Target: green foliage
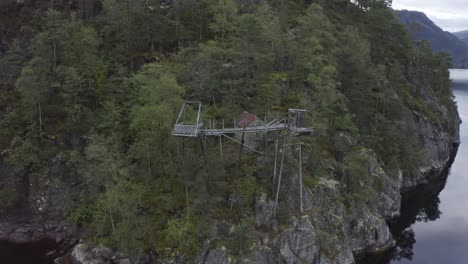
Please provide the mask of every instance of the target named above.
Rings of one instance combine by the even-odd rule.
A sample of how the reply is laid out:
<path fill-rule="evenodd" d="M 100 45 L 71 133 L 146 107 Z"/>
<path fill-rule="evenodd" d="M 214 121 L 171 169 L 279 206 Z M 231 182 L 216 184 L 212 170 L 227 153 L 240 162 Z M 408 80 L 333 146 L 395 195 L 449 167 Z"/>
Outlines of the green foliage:
<path fill-rule="evenodd" d="M 0 189 L 0 199 L 1 203 L 0 207 L 0 211 L 4 212 L 6 210 L 11 209 L 15 207 L 17 203 L 17 194 L 18 196 L 16 189 L 15 189 L 11 187 L 10 188 L 4 189 Z"/>
<path fill-rule="evenodd" d="M 191 215 L 187 215 L 182 218 L 170 220 L 168 224 L 167 233 L 167 238 L 171 246 L 177 250 L 178 252 L 190 255 L 195 255 L 199 252 L 201 245 L 200 241 L 198 238 L 198 233 L 197 222 L 195 217 Z"/>
<path fill-rule="evenodd" d="M 283 203 L 282 203 L 278 205 L 276 220 L 279 225 L 286 226 L 288 225 L 290 220 L 291 214 L 289 209 L 287 205 Z"/>
<path fill-rule="evenodd" d="M 23 139 L 19 137 L 15 137 L 12 142 L 10 148 L 11 148 L 11 152 L 7 159 L 8 163 L 14 166 L 17 171 L 21 171 L 29 168 L 39 163 L 38 152 L 38 147 L 31 138 Z"/>
<path fill-rule="evenodd" d="M 337 248 L 336 247 L 336 236 L 335 238 L 333 234 L 331 234 L 326 231 L 322 230 L 318 230 L 316 231 L 317 235 L 317 240 L 319 247 L 319 249 L 320 253 L 330 258 L 334 259 L 334 257 L 336 257 Z"/>
<path fill-rule="evenodd" d="M 238 191 L 238 197 L 240 205 L 242 209 L 242 214 L 246 214 L 248 215 L 253 213 L 253 207 L 255 200 L 257 196 L 258 188 L 256 184 L 256 180 L 255 178 L 251 176 L 246 176 L 248 177 L 243 177 L 240 179 L 238 181 L 236 188 Z"/>
<path fill-rule="evenodd" d="M 247 254 L 252 247 L 255 243 L 255 230 L 254 228 L 255 224 L 253 218 L 249 217 L 250 218 L 242 218 L 240 222 L 235 226 L 233 231 L 231 235 L 232 235 L 234 239 L 234 243 L 232 246 L 231 251 L 235 253 L 235 255 L 240 255 Z"/>
<path fill-rule="evenodd" d="M 145 250 L 147 244 L 150 239 L 151 225 L 148 225 L 149 221 L 145 216 L 140 214 L 140 209 L 142 205 L 142 196 L 146 191 L 143 185 L 133 183 L 128 180 L 117 180 L 115 184 L 106 187 L 106 192 L 99 202 L 104 210 L 106 214 L 107 221 L 102 222 L 101 231 L 104 235 L 106 231 L 111 233 L 117 247 L 127 254 L 137 256 Z"/>
<path fill-rule="evenodd" d="M 210 11 L 213 15 L 213 22 L 209 25 L 210 29 L 218 35 L 222 44 L 230 34 L 236 30 L 236 22 L 238 11 L 238 6 L 236 1 L 230 0 L 213 0 L 214 3 L 209 6 Z"/>
<path fill-rule="evenodd" d="M 70 212 L 68 216 L 72 223 L 78 226 L 88 225 L 92 224 L 96 217 L 94 215 L 98 210 L 94 204 L 90 202 L 88 202 Z"/>
<path fill-rule="evenodd" d="M 423 118 L 455 134 L 456 107 L 453 101 L 448 72 L 450 63 L 445 54 L 433 54 L 426 42 L 412 45 L 404 29 L 388 6 L 389 1 L 359 0 L 355 6 L 346 1 L 290 1 L 198 0 L 172 1 L 171 5 L 159 0 L 104 0 L 102 13 L 83 22 L 82 9 L 77 16 L 71 6 L 41 11 L 42 17 L 23 28 L 31 33 L 9 42 L 8 49 L 0 55 L 0 111 L 5 114 L 0 131 L 0 147 L 7 149 L 6 161 L 17 170 L 47 177 L 51 158 L 63 154 L 74 181 L 80 183 L 84 199 L 75 203 L 69 214 L 70 221 L 85 228 L 90 238 L 116 247 L 131 255 L 150 249 L 164 256 L 179 252 L 188 258 L 198 253 L 202 240 L 212 238 L 206 230 L 215 218 L 234 227 L 225 239 L 230 252 L 236 255 L 246 254 L 255 241 L 254 204 L 259 193 L 273 188 L 268 177 L 270 162 L 261 163 L 257 156 L 245 152 L 237 171 L 239 145 L 224 142 L 223 159 L 217 141 L 177 140 L 170 134 L 183 100 L 203 101 L 206 119 L 224 119 L 227 127 L 245 110 L 267 121 L 283 116 L 288 108 L 303 108 L 308 110 L 303 126 L 314 126 L 314 138 L 303 138 L 308 161 L 304 166 L 304 184 L 312 189 L 323 178 L 339 179 L 347 207 L 376 202 L 383 181 L 369 175 L 370 148 L 376 152 L 387 173 L 396 178 L 401 170 L 406 174 L 414 173 L 425 157 L 414 119 Z M 318 233 L 323 253 L 332 256 L 333 246 L 328 233 Z M 292 212 L 281 202 L 276 218 L 280 225 L 286 225 Z M 8 207 L 14 204 L 13 193 L 0 191 Z M 447 117 L 434 105 L 439 104 L 450 112 Z"/>
<path fill-rule="evenodd" d="M 344 197 L 345 204 L 349 209 L 360 204 L 365 204 L 374 205 L 378 198 L 378 192 L 380 192 L 375 183 L 373 177 L 369 171 L 369 165 L 370 155 L 367 150 L 357 148 L 352 150 L 345 154 L 343 165 L 344 182 L 346 190 Z"/>
<path fill-rule="evenodd" d="M 319 180 L 317 178 L 309 177 L 311 176 L 307 176 L 303 178 L 303 180 L 306 186 L 310 188 L 313 188 L 319 184 Z"/>
<path fill-rule="evenodd" d="M 181 86 L 179 86 L 174 76 L 169 72 L 157 64 L 149 64 L 142 69 L 133 79 L 135 86 L 139 88 L 139 104 L 135 108 L 133 121 L 131 127 L 140 132 L 137 135 L 142 138 L 149 136 L 148 132 L 154 134 L 154 131 L 170 127 L 172 127 L 177 111 L 182 103 L 181 99 L 184 92 Z"/>

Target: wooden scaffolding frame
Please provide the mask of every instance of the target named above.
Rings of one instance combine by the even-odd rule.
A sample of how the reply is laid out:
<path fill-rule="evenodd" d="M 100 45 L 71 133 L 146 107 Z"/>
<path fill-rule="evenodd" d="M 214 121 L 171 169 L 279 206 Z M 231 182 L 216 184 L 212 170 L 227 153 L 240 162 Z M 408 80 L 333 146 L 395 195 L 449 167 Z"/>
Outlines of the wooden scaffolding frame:
<path fill-rule="evenodd" d="M 172 135 L 181 138 L 199 138 L 202 146 L 204 165 L 204 171 L 205 177 L 208 177 L 207 159 L 206 152 L 206 137 L 218 137 L 221 158 L 224 159 L 222 139 L 223 137 L 240 144 L 239 159 L 236 169 L 236 175 L 239 174 L 240 163 L 243 153 L 243 149 L 245 148 L 258 154 L 263 155 L 265 154 L 245 142 L 245 133 L 265 133 L 276 132 L 273 174 L 273 187 L 275 184 L 276 178 L 278 175 L 278 181 L 276 185 L 275 205 L 273 214 L 275 218 L 278 205 L 281 186 L 282 176 L 284 169 L 284 163 L 286 147 L 294 147 L 298 149 L 299 169 L 299 182 L 300 212 L 303 213 L 303 192 L 302 157 L 302 150 L 303 142 L 293 143 L 288 143 L 292 138 L 313 133 L 313 129 L 300 126 L 307 111 L 303 109 L 289 109 L 286 117 L 281 119 L 275 119 L 264 125 L 260 125 L 237 127 L 234 121 L 234 127 L 226 128 L 222 119 L 222 127 L 216 128 L 216 123 L 213 119 L 209 121 L 209 127 L 205 128 L 202 118 L 202 103 L 198 101 L 185 101 L 175 123 Z M 190 108 L 197 111 L 196 120 L 187 120 L 186 113 Z M 279 135 L 282 131 L 286 131 L 284 144 L 280 148 L 279 141 Z M 279 171 L 277 175 L 278 169 L 277 163 L 278 159 L 278 153 L 281 149 L 281 157 Z M 185 164 L 184 159 L 184 154 L 178 153 L 182 167 Z M 241 141 L 235 139 L 232 134 L 242 133 L 242 137 Z M 183 168 L 183 175 L 187 178 L 187 172 Z M 188 187 L 186 186 L 185 191 L 188 196 Z M 187 200 L 187 208 L 188 206 L 188 197 Z"/>

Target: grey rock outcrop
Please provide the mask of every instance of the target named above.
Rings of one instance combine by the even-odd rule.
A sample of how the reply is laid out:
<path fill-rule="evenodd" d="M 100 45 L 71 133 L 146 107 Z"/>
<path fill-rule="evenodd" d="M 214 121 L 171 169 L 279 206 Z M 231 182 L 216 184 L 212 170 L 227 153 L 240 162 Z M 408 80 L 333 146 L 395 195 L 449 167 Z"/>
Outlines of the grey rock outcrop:
<path fill-rule="evenodd" d="M 453 152 L 459 142 L 459 137 L 458 130 L 453 136 L 441 126 L 432 124 L 427 118 L 415 114 L 415 125 L 419 135 L 419 137 L 424 148 L 424 154 L 428 157 L 424 160 L 427 161 L 419 167 L 419 173 L 411 175 L 405 175 L 402 180 L 402 185 L 401 187 L 402 191 L 407 191 L 423 184 L 426 184 L 435 178 L 439 177 L 442 172 L 448 165 L 453 154 Z M 458 118 L 457 122 L 460 122 Z"/>
<path fill-rule="evenodd" d="M 365 206 L 346 209 L 342 201 L 341 183 L 332 179 L 322 179 L 313 187 L 303 187 L 304 198 L 303 202 L 306 214 L 297 219 L 293 217 L 290 226 L 271 239 L 270 243 L 268 239 L 257 247 L 245 262 L 250 263 L 324 263 L 347 264 L 354 263 L 354 253 L 385 250 L 393 245 L 393 240 L 386 222 L 386 218 L 393 218 L 399 214 L 401 198 L 400 191 L 400 185 L 401 177 L 393 178 L 387 175 L 377 159 L 375 153 L 370 150 L 363 149 L 362 153 L 368 157 L 369 163 L 367 170 L 372 180 L 382 184 L 382 188 L 379 194 L 378 202 L 371 207 Z M 292 173 L 285 181 L 285 186 L 281 194 L 284 200 L 293 208 L 298 209 L 298 186 L 299 175 Z M 263 224 L 274 226 L 270 221 L 274 218 L 268 213 L 269 205 L 274 207 L 274 202 L 267 200 L 265 195 L 256 200 L 256 220 L 257 226 Z"/>
<path fill-rule="evenodd" d="M 414 128 L 417 133 L 418 140 L 422 144 L 424 157 L 419 166 L 419 173 L 406 174 L 403 177 L 401 185 L 401 191 L 404 192 L 430 182 L 439 177 L 446 168 L 450 166 L 451 159 L 455 156 L 457 148 L 460 143 L 460 135 L 459 124 L 462 123 L 456 108 L 449 110 L 431 90 L 431 89 L 416 82 L 412 84 L 418 88 L 422 101 L 442 118 L 437 122 L 424 115 L 413 111 L 411 119 L 407 121 Z"/>
<path fill-rule="evenodd" d="M 393 244 L 393 240 L 385 219 L 380 215 L 372 214 L 367 207 L 359 217 L 352 217 L 350 221 L 347 222 L 348 231 L 351 239 L 350 244 L 354 253 L 371 252 L 378 252 L 390 248 Z"/>
<path fill-rule="evenodd" d="M 273 250 L 270 248 L 266 246 L 260 246 L 255 249 L 247 258 L 243 260 L 243 263 L 250 264 L 262 263 L 275 264 L 282 264 L 284 263 L 284 259 L 278 251 Z"/>
<path fill-rule="evenodd" d="M 230 262 L 225 250 L 221 249 L 215 249 L 209 251 L 206 261 L 203 263 L 208 264 L 229 264 Z"/>
<path fill-rule="evenodd" d="M 106 259 L 111 259 L 115 256 L 115 252 L 113 251 L 109 248 L 102 245 L 101 245 L 96 248 L 95 247 L 92 251 L 96 257 Z"/>
<path fill-rule="evenodd" d="M 73 237 L 73 232 L 71 229 L 64 227 L 56 227 L 52 225 L 26 224 L 0 223 L 0 241 L 8 242 L 18 244 L 22 244 L 33 243 L 38 242 L 44 240 L 50 240 L 54 241 L 58 244 L 60 243 L 66 245 L 73 245 L 75 240 Z"/>
<path fill-rule="evenodd" d="M 274 201 L 270 200 L 267 200 L 267 197 L 265 193 L 263 193 L 256 202 L 255 207 L 255 221 L 257 228 L 265 229 L 268 230 L 272 228 L 274 224 L 273 218 L 274 206 L 275 206 Z"/>
<path fill-rule="evenodd" d="M 132 264 L 130 259 L 123 257 L 117 252 L 113 251 L 113 250 L 102 245 L 95 247 L 89 244 L 83 243 L 78 243 L 73 249 L 69 256 L 66 256 L 56 260 L 56 262 L 62 263 L 64 259 L 68 259 L 74 264 Z M 137 261 L 136 264 L 143 264 L 143 262 Z"/>
<path fill-rule="evenodd" d="M 303 262 L 312 263 L 316 259 L 319 254 L 319 248 L 317 241 L 315 230 L 309 218 L 306 216 L 296 220 L 295 218 L 292 228 L 287 229 L 281 234 L 277 244 L 279 251 L 283 258 L 286 263 L 290 264 L 295 263 L 299 263 Z"/>
<path fill-rule="evenodd" d="M 89 245 L 85 244 L 77 244 L 73 249 L 71 253 L 71 257 L 74 264 L 80 264 L 90 260 L 94 258 L 95 256 L 92 252 L 92 251 Z"/>

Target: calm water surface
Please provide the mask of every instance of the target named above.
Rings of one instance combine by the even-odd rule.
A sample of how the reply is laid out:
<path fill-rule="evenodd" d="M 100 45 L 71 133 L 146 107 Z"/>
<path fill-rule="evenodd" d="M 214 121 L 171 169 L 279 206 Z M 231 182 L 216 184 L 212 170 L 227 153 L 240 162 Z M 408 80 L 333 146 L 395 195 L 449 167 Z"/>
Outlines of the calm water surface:
<path fill-rule="evenodd" d="M 56 253 L 57 246 L 54 241 L 44 240 L 36 243 L 34 243 L 19 245 L 12 244 L 10 243 L 0 242 L 0 263 L 3 264 L 52 264 L 54 263 L 53 259 L 59 256 Z"/>

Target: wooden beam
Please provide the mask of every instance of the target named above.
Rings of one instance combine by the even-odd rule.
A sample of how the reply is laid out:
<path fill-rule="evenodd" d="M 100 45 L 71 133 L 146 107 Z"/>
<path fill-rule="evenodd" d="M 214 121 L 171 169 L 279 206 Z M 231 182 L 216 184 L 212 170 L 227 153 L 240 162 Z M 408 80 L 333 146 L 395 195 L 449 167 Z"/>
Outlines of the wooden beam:
<path fill-rule="evenodd" d="M 278 203 L 280 189 L 282 176 L 283 170 L 284 161 L 285 153 L 285 146 L 283 146 L 283 150 L 282 153 L 280 169 L 279 173 L 279 177 L 277 186 L 277 190 L 275 200 L 275 204 L 274 208 L 273 217 L 276 217 L 276 214 Z"/>
<path fill-rule="evenodd" d="M 261 155 L 265 154 L 256 150 L 252 147 L 249 146 L 245 144 L 243 144 L 244 148 L 245 146 L 246 148 L 255 152 Z M 223 134 L 221 135 L 239 144 L 242 144 L 241 142 L 231 137 L 226 135 L 227 134 Z"/>
<path fill-rule="evenodd" d="M 273 177 L 273 185 L 276 180 L 277 166 L 277 158 L 279 143 L 279 134 L 277 134 L 275 142 L 275 147 L 274 160 Z"/>
<path fill-rule="evenodd" d="M 300 197 L 300 212 L 303 213 L 303 183 L 302 166 L 302 144 L 299 144 L 299 179 Z"/>
<path fill-rule="evenodd" d="M 222 140 L 222 136 L 219 136 L 219 142 L 220 154 L 222 162 L 224 163 L 223 147 Z"/>

